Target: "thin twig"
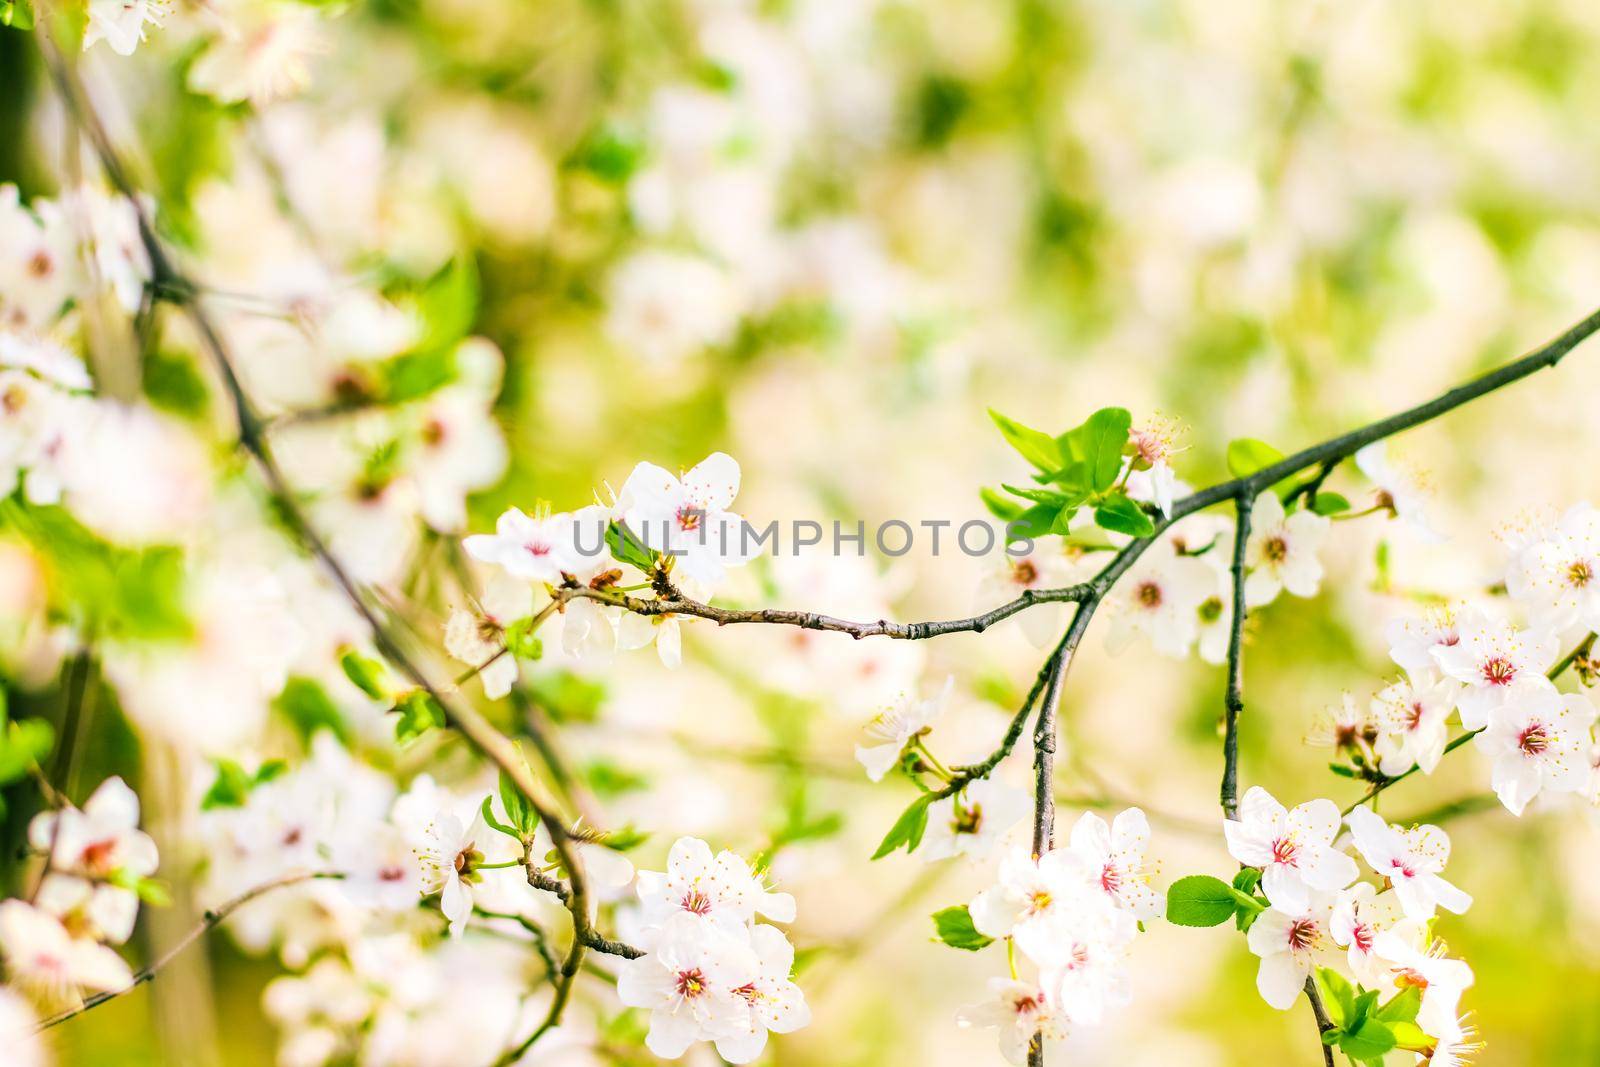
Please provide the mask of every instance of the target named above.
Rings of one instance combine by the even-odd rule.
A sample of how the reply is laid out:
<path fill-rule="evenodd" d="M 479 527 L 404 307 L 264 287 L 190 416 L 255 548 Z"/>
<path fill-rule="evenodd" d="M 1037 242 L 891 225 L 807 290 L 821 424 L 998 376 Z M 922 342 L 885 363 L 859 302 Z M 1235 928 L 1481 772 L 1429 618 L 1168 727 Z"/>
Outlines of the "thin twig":
<path fill-rule="evenodd" d="M 1227 677 L 1224 714 L 1224 770 L 1220 790 L 1221 805 L 1227 819 L 1237 819 L 1238 721 L 1243 708 L 1242 687 L 1243 658 L 1242 654 L 1243 630 L 1246 613 L 1245 586 L 1246 552 L 1249 539 L 1254 498 L 1247 494 L 1235 498 L 1236 520 L 1230 576 L 1232 607 L 1227 663 Z"/>
<path fill-rule="evenodd" d="M 1336 1067 L 1332 1047 L 1321 1042 L 1321 1035 L 1335 1028 L 1325 1009 L 1313 977 L 1308 977 L 1304 988 L 1307 999 L 1312 1009 L 1319 1032 L 1319 1044 L 1322 1050 L 1325 1067 Z"/>
<path fill-rule="evenodd" d="M 345 876 L 338 872 L 299 872 L 278 878 L 254 887 L 205 912 L 201 921 L 155 961 L 133 974 L 131 983 L 123 989 L 98 993 L 85 999 L 81 1006 L 57 1014 L 39 1023 L 35 1032 L 54 1027 L 105 1003 L 118 998 L 151 981 L 169 964 L 196 941 L 224 921 L 239 908 L 272 891 L 316 879 L 337 879 Z"/>

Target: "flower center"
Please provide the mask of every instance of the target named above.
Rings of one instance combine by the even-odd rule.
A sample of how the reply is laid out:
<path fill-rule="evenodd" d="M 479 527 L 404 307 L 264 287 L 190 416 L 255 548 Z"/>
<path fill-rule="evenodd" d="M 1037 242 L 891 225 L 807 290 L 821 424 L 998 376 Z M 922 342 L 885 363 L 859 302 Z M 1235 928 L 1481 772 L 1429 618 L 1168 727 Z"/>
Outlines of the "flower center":
<path fill-rule="evenodd" d="M 447 436 L 447 427 L 442 420 L 435 418 L 427 421 L 423 426 L 421 432 L 421 439 L 426 446 L 436 447 L 443 443 Z"/>
<path fill-rule="evenodd" d="M 1505 686 L 1510 684 L 1514 679 L 1517 673 L 1517 667 L 1505 656 L 1494 656 L 1485 661 L 1482 666 L 1482 675 L 1487 684 L 1495 686 Z"/>
<path fill-rule="evenodd" d="M 1271 851 L 1274 863 L 1290 866 L 1296 866 L 1299 847 L 1297 842 L 1291 835 L 1274 840 Z"/>
<path fill-rule="evenodd" d="M 1146 608 L 1157 608 L 1163 601 L 1163 594 L 1160 585 L 1153 581 L 1144 581 L 1137 587 L 1136 596 L 1139 603 Z"/>
<path fill-rule="evenodd" d="M 708 895 L 697 887 L 688 891 L 682 899 L 681 904 L 683 910 L 703 916 L 709 913 L 712 907 L 712 902 Z"/>
<path fill-rule="evenodd" d="M 1263 546 L 1263 553 L 1268 562 L 1278 564 L 1286 560 L 1289 549 L 1286 539 L 1280 535 L 1274 535 L 1266 540 Z"/>
<path fill-rule="evenodd" d="M 1409 987 L 1413 987 L 1424 990 L 1428 987 L 1428 981 L 1420 972 L 1409 968 L 1396 968 L 1393 970 L 1395 983 L 1398 989 L 1402 991 Z"/>
<path fill-rule="evenodd" d="M 1525 755 L 1532 756 L 1541 754 L 1548 748 L 1551 740 L 1546 728 L 1542 723 L 1533 723 L 1520 732 L 1518 739 L 1518 746 Z"/>
<path fill-rule="evenodd" d="M 1594 570 L 1592 564 L 1585 559 L 1572 563 L 1568 569 L 1567 576 L 1569 584 L 1575 587 L 1584 587 L 1594 578 Z"/>
<path fill-rule="evenodd" d="M 1407 710 L 1405 721 L 1408 730 L 1414 730 L 1419 727 L 1424 715 L 1424 707 L 1420 700 L 1411 703 Z"/>
<path fill-rule="evenodd" d="M 1052 895 L 1047 890 L 1039 890 L 1032 893 L 1029 900 L 1029 913 L 1035 915 L 1041 914 L 1050 908 L 1053 901 Z"/>
<path fill-rule="evenodd" d="M 54 264 L 53 260 L 47 251 L 41 249 L 35 252 L 28 262 L 27 269 L 29 274 L 34 278 L 41 279 L 50 276 L 54 269 Z"/>
<path fill-rule="evenodd" d="M 1028 1016 L 1036 1013 L 1039 1009 L 1039 1001 L 1033 996 L 1018 996 L 1013 1003 L 1013 1011 L 1020 1016 Z"/>
<path fill-rule="evenodd" d="M 109 873 L 116 848 L 116 839 L 106 839 L 91 843 L 82 849 L 80 860 L 84 869 L 89 874 L 104 874 Z"/>
<path fill-rule="evenodd" d="M 706 983 L 703 973 L 698 969 L 680 972 L 677 977 L 677 990 L 680 996 L 691 999 L 701 996 L 706 990 Z"/>
<path fill-rule="evenodd" d="M 1103 867 L 1100 878 L 1100 883 L 1103 890 L 1108 893 L 1113 894 L 1117 893 L 1123 882 L 1123 874 L 1114 863 L 1107 862 Z"/>
<path fill-rule="evenodd" d="M 552 550 L 552 546 L 546 542 L 534 541 L 529 541 L 524 544 L 523 549 L 531 556 L 537 558 L 541 558 L 550 554 Z"/>
<path fill-rule="evenodd" d="M 1026 587 L 1030 587 L 1038 580 L 1038 567 L 1030 560 L 1024 559 L 1012 563 L 1012 578 L 1016 584 Z"/>
<path fill-rule="evenodd" d="M 1320 936 L 1320 931 L 1316 922 L 1308 918 L 1293 920 L 1288 930 L 1287 936 L 1290 949 L 1294 951 L 1303 951 L 1312 948 L 1317 942 Z"/>
<path fill-rule="evenodd" d="M 1212 596 L 1203 601 L 1198 609 L 1198 614 L 1201 621 L 1208 624 L 1217 621 L 1222 615 L 1224 608 L 1223 602 L 1220 597 Z"/>
<path fill-rule="evenodd" d="M 684 505 L 677 510 L 676 520 L 681 531 L 690 532 L 699 529 L 704 515 L 703 510 L 692 505 Z"/>
<path fill-rule="evenodd" d="M 953 834 L 977 834 L 982 824 L 982 812 L 981 805 L 975 803 L 969 808 L 964 808 L 957 803 L 954 810 L 954 816 L 951 823 Z"/>

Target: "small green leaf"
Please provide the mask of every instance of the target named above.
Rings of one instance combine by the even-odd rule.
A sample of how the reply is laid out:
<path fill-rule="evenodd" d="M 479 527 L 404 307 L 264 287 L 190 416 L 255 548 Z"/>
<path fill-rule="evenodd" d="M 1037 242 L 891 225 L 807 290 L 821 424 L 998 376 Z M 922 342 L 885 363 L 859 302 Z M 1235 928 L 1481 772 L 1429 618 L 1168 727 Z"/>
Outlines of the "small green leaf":
<path fill-rule="evenodd" d="M 1339 1040 L 1339 1048 L 1352 1058 L 1359 1060 L 1381 1060 L 1384 1055 L 1395 1048 L 1397 1043 L 1394 1033 L 1389 1026 L 1373 1018 L 1366 1018 L 1357 1029 L 1344 1031 Z"/>
<path fill-rule="evenodd" d="M 499 776 L 499 791 L 502 805 L 512 826 L 526 836 L 531 836 L 538 826 L 539 818 L 530 800 L 503 769 Z"/>
<path fill-rule="evenodd" d="M 18 30 L 24 31 L 31 30 L 35 24 L 31 5 L 29 0 L 8 0 L 4 3 L 0 3 L 0 23 Z"/>
<path fill-rule="evenodd" d="M 1038 504 L 1028 509 L 1010 525 L 1008 532 L 1011 539 L 1024 538 L 1039 538 L 1052 533 L 1061 509 L 1047 504 Z"/>
<path fill-rule="evenodd" d="M 1056 440 L 1049 435 L 1021 424 L 990 408 L 989 414 L 1008 443 L 1027 460 L 1042 471 L 1050 472 L 1059 469 L 1063 464 L 1063 457 Z"/>
<path fill-rule="evenodd" d="M 1338 493 L 1326 492 L 1317 492 L 1311 502 L 1311 509 L 1315 514 L 1327 516 L 1347 511 L 1352 507 L 1347 498 Z"/>
<path fill-rule="evenodd" d="M 617 852 L 626 852 L 636 849 L 650 839 L 651 834 L 630 825 L 619 828 L 608 830 L 594 840 L 605 847 Z"/>
<path fill-rule="evenodd" d="M 498 820 L 493 811 L 492 796 L 485 796 L 480 809 L 481 816 L 488 827 L 520 842 L 523 841 L 523 836 L 518 830 Z"/>
<path fill-rule="evenodd" d="M 904 845 L 910 853 L 919 845 L 926 827 L 929 807 L 932 801 L 933 793 L 924 793 L 917 798 L 902 814 L 888 832 L 871 858 L 876 861 L 897 850 Z"/>
<path fill-rule="evenodd" d="M 368 696 L 375 700 L 383 701 L 388 699 L 389 691 L 386 681 L 386 670 L 380 662 L 362 655 L 354 649 L 347 649 L 340 655 L 340 665 L 346 677 L 359 689 Z"/>
<path fill-rule="evenodd" d="M 997 491 L 987 487 L 982 487 L 979 492 L 980 498 L 991 515 L 1005 522 L 1011 522 L 1021 517 L 1025 509 L 1014 501 L 1006 498 Z"/>
<path fill-rule="evenodd" d="M 1216 926 L 1233 918 L 1240 894 L 1225 882 L 1212 876 L 1196 875 L 1179 879 L 1170 886 L 1167 893 L 1167 921 L 1175 925 L 1194 927 L 1209 927 Z"/>
<path fill-rule="evenodd" d="M 1094 516 L 1097 525 L 1107 530 L 1141 538 L 1153 536 L 1155 528 L 1151 519 L 1135 501 L 1121 493 L 1107 499 L 1095 509 Z"/>
<path fill-rule="evenodd" d="M 967 905 L 957 905 L 940 910 L 932 914 L 937 939 L 945 944 L 955 948 L 971 951 L 982 949 L 993 942 L 993 938 L 983 935 L 976 930 Z"/>
<path fill-rule="evenodd" d="M 533 618 L 516 619 L 504 628 L 504 639 L 507 649 L 515 658 L 533 661 L 539 660 L 544 652 L 542 643 L 533 630 Z"/>
<path fill-rule="evenodd" d="M 1397 1047 L 1412 1050 L 1426 1050 L 1437 1044 L 1437 1039 L 1427 1034 L 1413 1021 L 1385 1021 L 1394 1037 Z"/>
<path fill-rule="evenodd" d="M 1422 990 L 1416 986 L 1407 986 L 1374 1012 L 1374 1017 L 1386 1023 L 1414 1023 L 1420 1009 L 1422 998 Z"/>
<path fill-rule="evenodd" d="M 433 697 L 425 690 L 419 688 L 409 691 L 394 704 L 400 718 L 396 722 L 396 740 L 402 743 L 410 742 L 432 729 L 445 727 L 446 721 L 443 709 Z"/>
<path fill-rule="evenodd" d="M 201 810 L 208 811 L 220 808 L 241 806 L 246 802 L 253 784 L 253 777 L 237 762 L 226 758 L 213 759 L 217 777 L 201 800 Z"/>
<path fill-rule="evenodd" d="M 1019 487 L 1003 483 L 1002 488 L 1007 492 L 1024 499 L 1057 508 L 1075 502 L 1074 498 L 1057 490 L 1027 487 Z"/>
<path fill-rule="evenodd" d="M 1084 463 L 1088 487 L 1097 493 L 1111 488 L 1121 470 L 1123 462 L 1122 454 L 1131 428 L 1131 414 L 1125 408 L 1110 407 L 1097 410 L 1082 425 L 1058 437 L 1057 444 L 1064 457 Z"/>
<path fill-rule="evenodd" d="M 0 785 L 7 785 L 20 780 L 27 775 L 32 767 L 41 763 L 53 748 L 55 737 L 54 730 L 50 723 L 40 718 L 6 722 L 3 738 L 0 742 Z"/>
<path fill-rule="evenodd" d="M 348 746 L 352 738 L 351 727 L 319 681 L 299 675 L 288 678 L 281 693 L 273 700 L 272 707 L 288 720 L 303 743 L 309 743 L 319 730 L 327 729 Z"/>
<path fill-rule="evenodd" d="M 1228 469 L 1234 477 L 1246 477 L 1283 459 L 1283 454 L 1272 446 L 1260 440 L 1248 438 L 1239 438 L 1228 443 L 1226 456 Z"/>
<path fill-rule="evenodd" d="M 612 522 L 607 528 L 605 540 L 613 558 L 644 571 L 649 571 L 655 566 L 656 554 L 642 542 L 626 525 L 620 522 Z"/>
<path fill-rule="evenodd" d="M 1232 884 L 1236 890 L 1247 895 L 1253 894 L 1261 879 L 1262 873 L 1259 868 L 1243 868 L 1234 878 Z"/>
<path fill-rule="evenodd" d="M 1332 1021 L 1342 1028 L 1348 1025 L 1355 1014 L 1356 1006 L 1356 991 L 1349 981 L 1342 975 L 1331 968 L 1319 967 L 1316 972 L 1317 982 L 1322 991 L 1326 1009 Z"/>

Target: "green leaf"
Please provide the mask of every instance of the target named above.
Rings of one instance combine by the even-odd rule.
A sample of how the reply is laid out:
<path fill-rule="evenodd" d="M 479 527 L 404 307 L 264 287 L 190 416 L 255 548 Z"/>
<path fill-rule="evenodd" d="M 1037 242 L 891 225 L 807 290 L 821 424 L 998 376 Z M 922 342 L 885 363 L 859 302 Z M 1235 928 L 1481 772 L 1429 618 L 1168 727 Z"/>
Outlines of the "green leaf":
<path fill-rule="evenodd" d="M 1373 1018 L 1366 1018 L 1356 1030 L 1345 1030 L 1339 1039 L 1339 1046 L 1346 1055 L 1358 1060 L 1381 1060 L 1383 1055 L 1397 1047 L 1395 1035 L 1388 1025 Z"/>
<path fill-rule="evenodd" d="M 602 799 L 613 799 L 628 793 L 640 791 L 649 787 L 650 781 L 647 777 L 625 768 L 606 757 L 598 757 L 582 768 L 582 776 L 589 788 Z"/>
<path fill-rule="evenodd" d="M 903 844 L 909 852 L 913 852 L 919 845 L 926 827 L 929 807 L 932 802 L 933 793 L 924 793 L 917 798 L 902 814 L 888 832 L 871 858 L 876 861 L 899 849 Z"/>
<path fill-rule="evenodd" d="M 1075 498 L 1056 490 L 1040 488 L 1024 487 L 1019 487 L 1008 484 L 1002 484 L 1002 488 L 1007 492 L 1024 499 L 1056 508 L 1076 502 Z"/>
<path fill-rule="evenodd" d="M 971 951 L 982 949 L 993 942 L 993 938 L 983 935 L 976 930 L 967 905 L 957 905 L 935 912 L 932 916 L 938 940 L 951 947 Z"/>
<path fill-rule="evenodd" d="M 988 413 L 1008 443 L 1027 460 L 1042 471 L 1051 472 L 1063 466 L 1063 457 L 1056 440 L 1049 435 L 1021 424 L 990 408 Z"/>
<path fill-rule="evenodd" d="M 1064 457 L 1084 463 L 1089 488 L 1096 492 L 1103 492 L 1111 487 L 1121 470 L 1123 462 L 1122 454 L 1131 428 L 1131 414 L 1125 408 L 1110 407 L 1097 410 L 1082 425 L 1058 437 L 1057 444 Z"/>
<path fill-rule="evenodd" d="M 614 521 L 608 526 L 605 537 L 606 544 L 613 558 L 647 572 L 655 566 L 656 554 L 647 546 L 623 523 Z"/>
<path fill-rule="evenodd" d="M 288 769 L 288 765 L 282 760 L 267 761 L 260 765 L 254 774 L 247 772 L 238 762 L 225 758 L 216 758 L 213 762 L 217 775 L 201 802 L 201 810 L 243 806 L 254 788 L 282 776 Z"/>
<path fill-rule="evenodd" d="M 515 620 L 505 627 L 504 640 L 510 654 L 517 658 L 535 661 L 542 657 L 543 649 L 542 642 L 533 631 L 533 619 L 529 617 Z"/>
<path fill-rule="evenodd" d="M 1422 990 L 1416 986 L 1407 986 L 1374 1012 L 1374 1017 L 1386 1023 L 1414 1023 L 1420 1009 L 1422 998 Z"/>
<path fill-rule="evenodd" d="M 512 826 L 526 836 L 531 836 L 537 828 L 540 819 L 530 799 L 521 790 L 506 771 L 502 770 L 499 776 L 499 793 L 503 807 Z"/>
<path fill-rule="evenodd" d="M 387 672 L 379 661 L 364 656 L 354 649 L 347 649 L 342 652 L 339 661 L 344 674 L 357 688 L 374 700 L 385 701 L 389 699 L 389 689 L 386 683 Z"/>
<path fill-rule="evenodd" d="M 1197 875 L 1180 878 L 1167 889 L 1167 921 L 1175 925 L 1194 927 L 1212 927 L 1227 921 L 1235 915 L 1239 893 L 1228 884 L 1212 876 Z"/>
<path fill-rule="evenodd" d="M 1107 530 L 1141 538 L 1154 536 L 1155 526 L 1150 518 L 1137 503 L 1125 495 L 1120 493 L 1107 499 L 1095 509 L 1094 516 L 1097 525 Z"/>
<path fill-rule="evenodd" d="M 1053 533 L 1059 515 L 1062 509 L 1048 504 L 1039 504 L 1027 509 L 1010 527 L 1009 534 L 1012 538 L 1039 538 Z"/>
<path fill-rule="evenodd" d="M 321 730 L 329 730 L 347 746 L 354 735 L 343 714 L 319 682 L 308 677 L 295 675 L 288 678 L 282 691 L 272 702 L 272 707 L 289 721 L 302 743 L 308 743 Z"/>
<path fill-rule="evenodd" d="M 145 395 L 154 406 L 186 418 L 199 419 L 207 413 L 210 398 L 208 387 L 191 357 L 181 354 L 168 353 L 157 350 L 145 354 L 142 370 L 142 387 Z"/>
<path fill-rule="evenodd" d="M 562 723 L 578 722 L 591 723 L 596 721 L 606 694 L 605 686 L 597 680 L 585 678 L 568 670 L 558 670 L 536 676 L 528 685 L 529 694 L 556 721 Z"/>
<path fill-rule="evenodd" d="M 588 134 L 569 159 L 573 167 L 586 171 L 602 182 L 619 185 L 627 181 L 642 164 L 647 154 L 644 142 L 636 136 L 629 136 L 613 127 L 602 127 Z"/>
<path fill-rule="evenodd" d="M 399 698 L 395 705 L 400 717 L 396 722 L 396 740 L 402 743 L 411 741 L 436 728 L 442 728 L 447 724 L 443 709 L 433 697 L 425 690 L 418 688 L 410 691 Z"/>
<path fill-rule="evenodd" d="M 1356 1011 L 1356 991 L 1349 981 L 1340 973 L 1330 968 L 1319 967 L 1316 972 L 1317 983 L 1321 990 L 1326 1009 L 1332 1021 L 1342 1028 L 1349 1024 Z"/>
<path fill-rule="evenodd" d="M 485 823 L 489 828 L 521 842 L 523 838 L 518 830 L 498 820 L 493 811 L 492 796 L 485 796 L 480 809 L 480 813 Z"/>
<path fill-rule="evenodd" d="M 1253 894 L 1261 879 L 1262 873 L 1260 869 L 1254 868 L 1243 868 L 1234 878 L 1232 884 L 1235 889 L 1244 894 Z"/>
<path fill-rule="evenodd" d="M 1311 502 L 1311 509 L 1315 514 L 1327 516 L 1347 511 L 1352 507 L 1347 498 L 1338 493 L 1328 492 L 1317 492 Z"/>
<path fill-rule="evenodd" d="M 652 835 L 648 832 L 640 830 L 630 824 L 619 828 L 608 830 L 594 838 L 595 842 L 617 852 L 627 852 L 636 849 L 649 840 Z"/>
<path fill-rule="evenodd" d="M 453 261 L 427 282 L 414 299 L 415 310 L 423 325 L 423 337 L 414 349 L 388 362 L 382 369 L 382 396 L 388 403 L 398 403 L 428 395 L 457 377 L 455 347 L 470 333 L 477 316 L 480 294 L 476 267 L 469 257 Z"/>
<path fill-rule="evenodd" d="M 1283 454 L 1272 446 L 1260 440 L 1249 438 L 1239 438 L 1228 443 L 1226 456 L 1228 469 L 1234 477 L 1246 477 L 1283 459 Z"/>
<path fill-rule="evenodd" d="M 5 0 L 0 6 L 0 24 L 24 31 L 31 30 L 35 24 L 32 8 L 29 0 Z"/>
<path fill-rule="evenodd" d="M 1014 501 L 1007 498 L 991 488 L 984 487 L 979 490 L 980 498 L 991 515 L 1004 522 L 1014 521 L 1021 517 L 1025 509 Z"/>
<path fill-rule="evenodd" d="M 1437 1040 L 1423 1031 L 1418 1025 L 1411 1021 L 1385 1021 L 1394 1037 L 1397 1047 L 1413 1050 L 1426 1050 L 1437 1044 Z"/>

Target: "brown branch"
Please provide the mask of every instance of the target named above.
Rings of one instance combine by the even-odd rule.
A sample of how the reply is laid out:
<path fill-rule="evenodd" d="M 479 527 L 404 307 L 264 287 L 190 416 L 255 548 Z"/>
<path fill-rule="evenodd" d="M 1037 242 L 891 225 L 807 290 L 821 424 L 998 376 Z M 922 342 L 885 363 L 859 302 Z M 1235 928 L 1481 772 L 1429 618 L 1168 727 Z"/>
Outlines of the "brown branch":
<path fill-rule="evenodd" d="M 1220 790 L 1220 801 L 1227 820 L 1237 819 L 1238 721 L 1243 709 L 1242 686 L 1243 657 L 1242 650 L 1243 628 L 1246 614 L 1245 589 L 1246 552 L 1249 539 L 1254 498 L 1247 494 L 1235 498 L 1236 524 L 1230 573 L 1232 612 L 1227 660 L 1227 677 L 1224 714 L 1224 770 Z"/>

